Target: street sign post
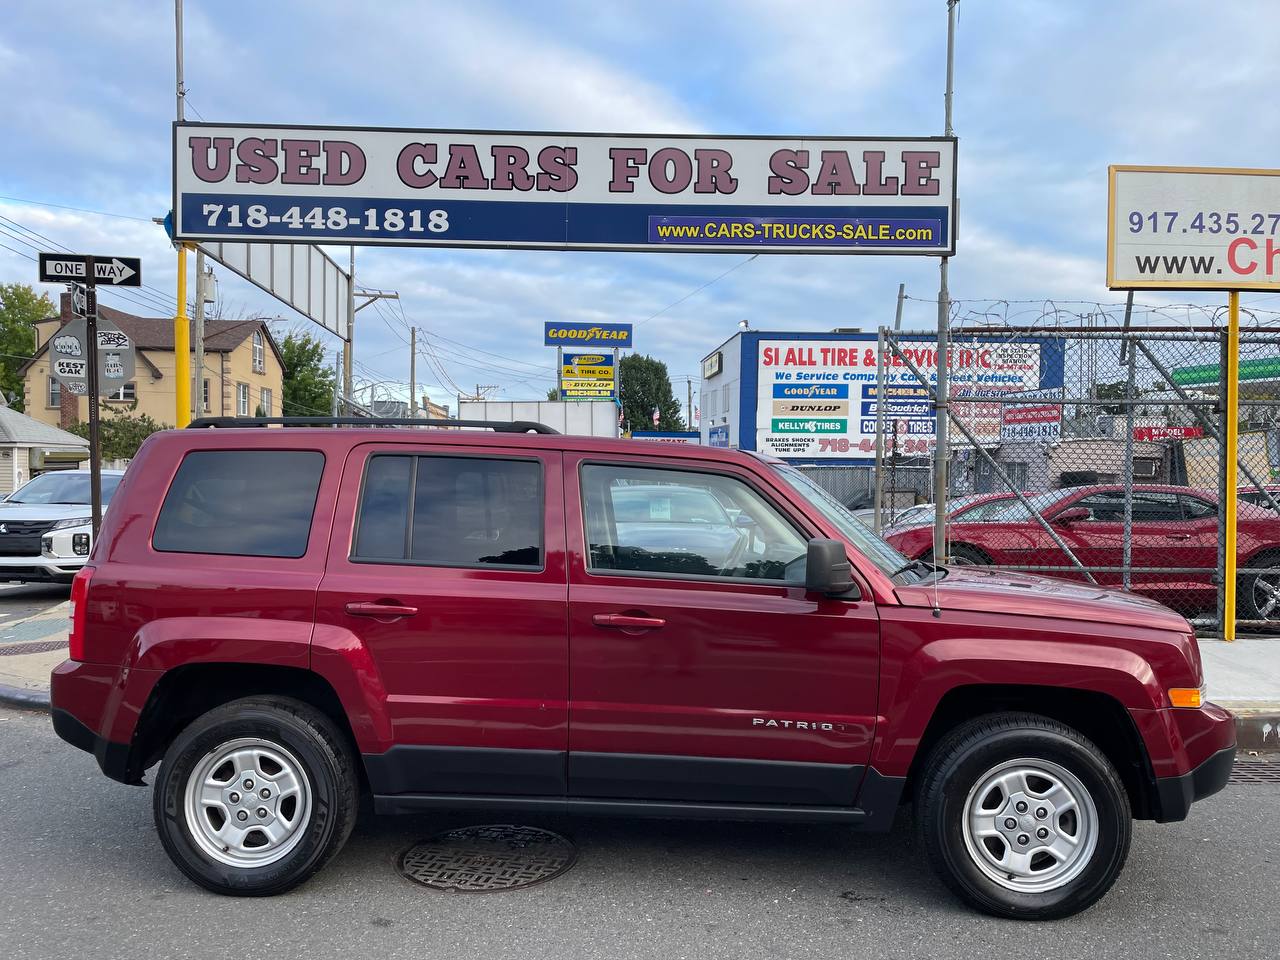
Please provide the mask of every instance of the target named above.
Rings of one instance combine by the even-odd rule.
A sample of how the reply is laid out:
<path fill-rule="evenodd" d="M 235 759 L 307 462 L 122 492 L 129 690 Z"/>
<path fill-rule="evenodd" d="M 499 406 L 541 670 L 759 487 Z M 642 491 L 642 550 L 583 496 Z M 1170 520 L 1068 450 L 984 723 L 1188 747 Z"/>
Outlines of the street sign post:
<path fill-rule="evenodd" d="M 69 393 L 87 397 L 90 457 L 92 530 L 95 539 L 100 528 L 102 513 L 99 395 L 104 386 L 113 392 L 133 377 L 136 365 L 134 346 L 127 335 L 114 324 L 98 317 L 97 284 L 107 283 L 117 286 L 139 286 L 141 282 L 141 258 L 125 257 L 98 258 L 92 255 L 39 253 L 39 272 L 41 282 L 68 283 L 75 318 L 55 333 L 49 345 L 50 372 Z"/>
<path fill-rule="evenodd" d="M 136 257 L 100 257 L 89 255 L 48 253 L 41 252 L 39 256 L 39 278 L 41 282 L 72 283 L 104 283 L 120 287 L 141 287 L 141 260 Z"/>

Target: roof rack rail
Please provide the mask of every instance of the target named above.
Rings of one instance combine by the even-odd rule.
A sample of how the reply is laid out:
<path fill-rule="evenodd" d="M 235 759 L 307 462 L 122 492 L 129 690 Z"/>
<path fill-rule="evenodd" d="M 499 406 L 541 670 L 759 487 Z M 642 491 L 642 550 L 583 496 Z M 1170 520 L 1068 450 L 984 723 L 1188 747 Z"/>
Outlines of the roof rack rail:
<path fill-rule="evenodd" d="M 441 428 L 486 428 L 497 432 L 554 435 L 560 432 L 551 427 L 541 423 L 530 421 L 458 420 L 337 416 L 257 417 L 240 417 L 219 416 L 195 418 L 188 425 L 187 429 L 217 428 L 261 427 L 276 425 L 288 427 L 315 426 L 356 426 L 376 428 L 394 426 L 407 426 Z"/>

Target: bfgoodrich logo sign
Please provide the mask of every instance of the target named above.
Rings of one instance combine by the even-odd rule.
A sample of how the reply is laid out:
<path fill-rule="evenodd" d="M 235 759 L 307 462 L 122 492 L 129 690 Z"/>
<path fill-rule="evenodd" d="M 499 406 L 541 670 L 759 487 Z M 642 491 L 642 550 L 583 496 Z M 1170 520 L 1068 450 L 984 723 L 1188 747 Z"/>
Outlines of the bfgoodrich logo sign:
<path fill-rule="evenodd" d="M 628 348 L 632 346 L 632 338 L 633 328 L 631 324 L 580 324 L 546 323 L 544 329 L 544 345 L 570 345 L 580 347 L 594 346 Z"/>

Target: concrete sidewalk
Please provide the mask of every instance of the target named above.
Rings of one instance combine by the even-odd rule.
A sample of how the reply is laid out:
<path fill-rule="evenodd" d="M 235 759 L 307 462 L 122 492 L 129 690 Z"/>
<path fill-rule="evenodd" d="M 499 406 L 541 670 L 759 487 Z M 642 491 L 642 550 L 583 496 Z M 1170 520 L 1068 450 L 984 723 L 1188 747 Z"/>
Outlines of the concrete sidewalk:
<path fill-rule="evenodd" d="M 1209 699 L 1235 712 L 1241 750 L 1280 752 L 1280 638 L 1272 639 L 1243 639 L 1230 643 L 1206 638 L 1200 641 Z M 0 622 L 0 704 L 33 708 L 48 707 L 49 672 L 67 656 L 68 602 L 53 600 L 34 604 L 11 618 Z"/>

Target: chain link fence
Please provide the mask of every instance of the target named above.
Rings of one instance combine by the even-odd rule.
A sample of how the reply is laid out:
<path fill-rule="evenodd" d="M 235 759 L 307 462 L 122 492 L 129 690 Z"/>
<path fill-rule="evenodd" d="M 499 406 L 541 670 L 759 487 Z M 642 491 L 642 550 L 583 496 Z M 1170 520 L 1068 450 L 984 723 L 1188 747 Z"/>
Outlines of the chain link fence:
<path fill-rule="evenodd" d="M 878 523 L 886 539 L 912 558 L 942 554 L 956 562 L 1089 582 L 1152 598 L 1180 612 L 1208 634 L 1222 623 L 1226 497 L 1237 497 L 1237 623 L 1244 632 L 1280 632 L 1280 330 L 1255 325 L 1242 332 L 1240 436 L 1236 450 L 1224 451 L 1225 333 L 1212 312 L 1172 326 L 1159 307 L 1117 317 L 1103 312 L 1079 318 L 1046 311 L 1039 323 L 962 325 L 952 335 L 949 450 L 936 453 L 948 463 L 945 546 L 934 544 L 934 509 L 902 514 L 900 488 L 927 500 L 934 458 L 903 457 L 898 437 L 920 434 L 921 405 L 895 402 L 895 394 L 925 388 L 933 402 L 922 415 L 935 416 L 936 355 L 929 339 L 882 331 L 883 403 L 877 403 L 883 449 L 876 468 L 811 469 L 818 481 L 848 502 L 862 489 L 872 504 L 877 485 L 882 493 Z M 1239 481 L 1228 490 L 1228 465 L 1235 459 Z"/>

